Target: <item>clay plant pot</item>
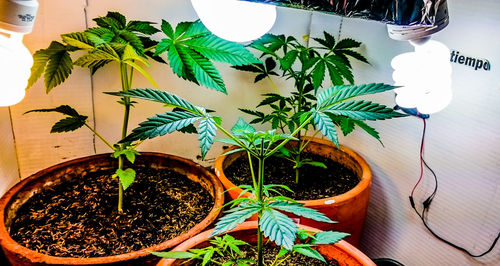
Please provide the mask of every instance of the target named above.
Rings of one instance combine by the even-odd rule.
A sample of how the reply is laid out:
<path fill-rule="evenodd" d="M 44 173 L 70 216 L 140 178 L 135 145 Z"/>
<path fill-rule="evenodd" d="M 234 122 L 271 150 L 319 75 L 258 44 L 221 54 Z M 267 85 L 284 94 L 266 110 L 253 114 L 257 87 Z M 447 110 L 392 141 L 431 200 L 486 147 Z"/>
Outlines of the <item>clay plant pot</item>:
<path fill-rule="evenodd" d="M 100 170 L 116 168 L 117 161 L 108 154 L 101 154 L 68 161 L 45 169 L 23 180 L 8 191 L 0 200 L 0 244 L 9 262 L 14 265 L 138 265 L 149 265 L 157 262 L 158 258 L 150 254 L 147 250 L 154 251 L 167 250 L 176 246 L 201 232 L 217 218 L 224 201 L 223 194 L 223 187 L 214 175 L 199 165 L 187 159 L 167 154 L 143 152 L 136 160 L 135 165 L 153 168 L 167 168 L 178 172 L 204 187 L 214 198 L 213 206 L 207 217 L 188 231 L 174 238 L 146 249 L 118 255 L 104 257 L 82 258 L 60 257 L 51 256 L 36 252 L 18 244 L 9 236 L 9 228 L 18 208 L 34 194 L 44 188 L 65 182 L 69 176 L 65 173 L 80 174 Z"/>
<path fill-rule="evenodd" d="M 326 260 L 335 260 L 342 266 L 361 266 L 375 266 L 375 264 L 364 254 L 346 241 L 342 240 L 334 244 L 328 245 L 320 245 L 316 248 L 323 256 Z M 248 221 L 239 225 L 234 229 L 228 232 L 236 238 L 251 244 L 255 244 L 257 241 L 257 221 Z M 208 241 L 213 231 L 213 229 L 204 232 L 184 242 L 180 245 L 174 248 L 172 251 L 186 251 L 192 248 L 199 248 L 208 245 Z M 183 261 L 174 259 L 162 259 L 156 266 L 162 266 L 181 265 Z M 298 225 L 303 229 L 313 232 L 320 232 L 321 230 L 307 226 Z M 314 265 L 313 260 L 310 265 Z"/>
<path fill-rule="evenodd" d="M 312 200 L 297 201 L 303 203 L 307 206 L 321 212 L 334 221 L 339 222 L 335 224 L 322 223 L 289 214 L 290 217 L 296 218 L 298 223 L 320 229 L 326 231 L 331 230 L 344 232 L 352 234 L 344 240 L 355 246 L 358 246 L 368 206 L 371 186 L 372 176 L 371 170 L 366 162 L 362 157 L 352 150 L 342 145 L 340 150 L 331 142 L 323 139 L 313 138 L 306 147 L 304 152 L 323 156 L 340 163 L 354 171 L 358 176 L 360 181 L 354 188 L 343 194 L 327 198 Z M 238 188 L 226 177 L 224 170 L 235 161 L 238 157 L 245 156 L 246 152 L 240 152 L 218 157 L 214 166 L 216 174 L 226 190 L 231 189 L 226 194 L 231 200 L 237 198 L 243 190 Z M 224 151 L 223 154 L 238 147 L 232 146 Z M 250 197 L 249 192 L 242 196 Z"/>

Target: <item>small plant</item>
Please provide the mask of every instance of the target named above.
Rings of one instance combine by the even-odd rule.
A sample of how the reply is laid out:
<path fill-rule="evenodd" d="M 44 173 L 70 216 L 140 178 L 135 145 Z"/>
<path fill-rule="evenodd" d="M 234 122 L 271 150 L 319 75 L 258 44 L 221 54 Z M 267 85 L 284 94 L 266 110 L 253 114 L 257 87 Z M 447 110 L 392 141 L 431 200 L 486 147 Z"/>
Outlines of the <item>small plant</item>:
<path fill-rule="evenodd" d="M 248 156 L 253 185 L 242 185 L 243 192 L 253 192 L 254 198 L 238 198 L 229 203 L 231 207 L 215 226 L 213 235 L 221 234 L 232 229 L 254 215 L 258 216 L 258 265 L 262 265 L 263 236 L 267 237 L 272 241 L 288 250 L 292 250 L 299 231 L 294 221 L 280 211 L 288 212 L 317 221 L 333 223 L 330 219 L 315 210 L 307 208 L 292 199 L 280 195 L 271 197 L 269 191 L 277 193 L 276 188 L 289 189 L 281 185 L 264 185 L 264 167 L 266 159 L 282 149 L 291 140 L 296 140 L 295 136 L 308 125 L 312 124 L 333 142 L 336 138 L 335 124 L 331 117 L 339 115 L 354 119 L 383 119 L 404 116 L 380 104 L 368 101 L 351 99 L 358 96 L 392 90 L 394 86 L 383 84 L 376 84 L 372 83 L 358 86 L 352 85 L 335 86 L 319 92 L 311 108 L 300 115 L 299 123 L 291 134 L 283 133 L 277 133 L 275 129 L 268 131 L 257 131 L 241 119 L 236 124 L 230 132 L 221 126 L 221 118 L 207 112 L 205 108 L 196 106 L 181 98 L 168 92 L 151 89 L 136 89 L 123 92 L 109 93 L 117 96 L 138 98 L 158 102 L 174 109 L 165 113 L 158 114 L 141 123 L 121 142 L 130 143 L 160 136 L 182 129 L 189 125 L 198 123 L 197 131 L 203 159 L 214 142 L 217 129 L 229 138 L 220 141 L 241 147 L 230 152 L 246 151 Z M 254 171 L 252 164 L 252 158 L 258 159 L 258 170 Z"/>
<path fill-rule="evenodd" d="M 362 62 L 368 63 L 365 57 L 359 53 L 355 49 L 360 47 L 361 43 L 351 39 L 343 39 L 336 42 L 335 37 L 324 31 L 324 38 L 312 38 L 319 46 L 306 46 L 292 36 L 276 35 L 269 34 L 254 42 L 249 46 L 262 53 L 262 63 L 233 67 L 240 70 L 257 73 L 255 83 L 267 78 L 277 92 L 276 86 L 270 76 L 280 76 L 284 78 L 293 80 L 295 89 L 290 96 L 284 96 L 277 93 L 267 93 L 257 107 L 268 106 L 269 113 L 245 109 L 240 110 L 255 117 L 250 123 L 269 123 L 272 128 L 284 132 L 293 132 L 301 123 L 301 116 L 314 108 L 317 103 L 318 90 L 327 78 L 333 85 L 342 85 L 346 82 L 353 84 L 354 78 L 349 58 L 354 58 Z M 283 147 L 279 156 L 286 158 L 294 163 L 296 182 L 299 182 L 301 167 L 306 164 L 327 168 L 323 163 L 303 158 L 302 153 L 312 138 L 302 138 L 311 127 L 307 125 L 297 132 L 298 144 L 287 149 Z M 357 116 L 350 116 L 340 112 L 329 112 L 325 114 L 334 125 L 340 128 L 344 135 L 350 134 L 357 125 L 379 141 L 379 135 L 376 130 L 362 120 L 374 120 L 369 112 L 364 113 Z M 314 130 L 313 137 L 320 132 L 324 134 L 329 134 L 328 138 L 339 148 L 337 133 L 334 129 L 325 131 L 311 123 Z M 275 68 L 279 63 L 279 69 Z"/>
<path fill-rule="evenodd" d="M 254 263 L 254 261 L 249 259 L 244 258 L 239 246 L 248 245 L 246 242 L 236 239 L 230 235 L 225 235 L 222 237 L 215 236 L 210 242 L 210 246 L 200 249 L 191 249 L 187 251 L 154 252 L 150 252 L 158 257 L 177 259 L 187 259 L 186 262 L 194 260 L 202 260 L 202 266 L 212 263 L 213 264 L 226 266 L 235 265 L 249 265 L 249 263 Z M 229 257 L 229 260 L 222 261 L 220 260 L 225 257 Z"/>
<path fill-rule="evenodd" d="M 241 45 L 223 40 L 210 33 L 200 21 L 179 23 L 174 29 L 169 23 L 163 20 L 161 24 L 161 30 L 155 28 L 153 22 L 143 21 L 127 21 L 124 15 L 117 12 L 108 12 L 107 16 L 95 18 L 97 26 L 81 32 L 75 32 L 61 35 L 62 43 L 54 40 L 47 48 L 36 51 L 34 55 L 34 64 L 31 71 L 28 87 L 31 87 L 43 74 L 45 87 L 47 93 L 65 81 L 70 75 L 74 66 L 89 68 L 92 74 L 108 64 L 113 63 L 117 64 L 120 71 L 121 91 L 126 92 L 132 89 L 134 72 L 137 71 L 149 80 L 153 86 L 159 87 L 144 68 L 149 66 L 150 59 L 163 63 L 168 62 L 174 73 L 181 78 L 220 92 L 227 93 L 223 80 L 211 60 L 227 63 L 235 66 L 252 63 L 256 61 L 253 55 Z M 136 148 L 140 143 L 132 145 L 128 142 L 114 143 L 107 140 L 87 123 L 87 116 L 79 114 L 75 109 L 67 105 L 62 105 L 58 107 L 33 110 L 26 112 L 57 112 L 67 116 L 52 126 L 51 133 L 56 133 L 73 131 L 84 126 L 88 128 L 112 150 L 113 156 L 118 159 L 118 168 L 113 176 L 118 178 L 119 197 L 118 202 L 118 212 L 123 213 L 123 192 L 133 183 L 136 174 L 134 168 L 125 168 L 124 160 L 134 163 L 137 153 Z M 118 103 L 124 106 L 123 122 L 121 132 L 121 140 L 128 135 L 128 126 L 131 108 L 136 103 L 127 96 L 123 96 Z M 164 34 L 163 39 L 159 42 L 152 40 L 150 36 L 160 32 Z M 73 61 L 71 54 L 79 55 L 77 59 Z M 166 61 L 160 56 L 165 54 Z"/>

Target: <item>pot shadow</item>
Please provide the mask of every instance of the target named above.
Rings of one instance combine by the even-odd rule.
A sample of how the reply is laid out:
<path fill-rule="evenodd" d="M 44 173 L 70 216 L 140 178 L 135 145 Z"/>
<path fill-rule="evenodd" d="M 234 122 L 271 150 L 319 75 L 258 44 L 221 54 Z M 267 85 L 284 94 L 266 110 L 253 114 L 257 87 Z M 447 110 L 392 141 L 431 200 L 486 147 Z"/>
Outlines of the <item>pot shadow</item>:
<path fill-rule="evenodd" d="M 394 249 L 398 247 L 398 242 L 402 241 L 401 234 L 397 229 L 401 227 L 402 221 L 406 221 L 405 210 L 397 211 L 397 208 L 406 208 L 407 198 L 401 194 L 397 187 L 388 174 L 387 174 L 380 168 L 376 164 L 369 162 L 371 167 L 373 176 L 372 183 L 371 192 L 368 210 L 360 242 L 359 249 L 371 258 L 387 258 L 396 253 Z M 372 243 L 378 243 L 375 245 Z"/>

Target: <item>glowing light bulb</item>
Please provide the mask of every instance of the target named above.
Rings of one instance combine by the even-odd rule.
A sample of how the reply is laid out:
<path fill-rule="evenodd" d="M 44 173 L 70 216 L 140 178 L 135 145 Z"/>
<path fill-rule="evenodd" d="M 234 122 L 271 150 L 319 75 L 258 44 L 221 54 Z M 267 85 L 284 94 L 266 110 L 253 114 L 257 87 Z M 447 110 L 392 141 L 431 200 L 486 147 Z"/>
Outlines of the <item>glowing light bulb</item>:
<path fill-rule="evenodd" d="M 272 5 L 233 0 L 191 0 L 192 5 L 203 24 L 214 34 L 221 38 L 231 41 L 240 42 L 247 42 L 259 38 L 270 30 L 274 24 L 276 17 L 276 7 Z"/>
<path fill-rule="evenodd" d="M 22 43 L 23 34 L 17 33 L 10 33 L 10 38 L 0 34 L 0 106 L 8 106 L 13 105 L 19 102 L 24 98 L 25 92 L 30 74 L 30 70 L 33 63 L 33 59 L 28 49 Z"/>
<path fill-rule="evenodd" d="M 390 65 L 394 68 L 393 77 L 396 86 L 403 86 L 396 89 L 396 102 L 399 106 L 407 108 L 416 108 L 420 113 L 429 114 L 443 110 L 452 100 L 451 81 L 451 66 L 449 60 L 450 51 L 444 44 L 431 40 L 420 42 L 420 43 L 409 41 L 415 48 L 415 52 L 405 53 L 399 55 L 393 58 Z"/>

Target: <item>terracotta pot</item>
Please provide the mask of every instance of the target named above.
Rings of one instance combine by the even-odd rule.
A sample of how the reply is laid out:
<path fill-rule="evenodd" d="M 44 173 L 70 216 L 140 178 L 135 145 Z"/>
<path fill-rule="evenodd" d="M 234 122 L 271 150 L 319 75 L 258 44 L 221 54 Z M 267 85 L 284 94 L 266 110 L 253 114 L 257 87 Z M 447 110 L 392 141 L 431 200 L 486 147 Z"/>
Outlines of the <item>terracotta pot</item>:
<path fill-rule="evenodd" d="M 356 266 L 360 265 L 367 266 L 375 266 L 375 264 L 364 254 L 346 241 L 342 240 L 334 244 L 328 245 L 320 245 L 316 248 L 323 256 L 326 260 L 337 260 L 340 266 Z M 236 238 L 252 244 L 256 243 L 257 239 L 257 221 L 249 221 L 239 225 L 234 229 L 228 232 Z M 174 248 L 172 251 L 185 251 L 192 248 L 197 248 L 208 245 L 208 241 L 213 229 L 204 232 L 184 242 L 180 245 Z M 160 266 L 181 265 L 183 261 L 174 259 L 162 259 L 156 266 Z M 314 232 L 320 232 L 321 230 L 307 226 L 299 225 L 303 229 Z"/>
<path fill-rule="evenodd" d="M 190 179 L 202 185 L 215 199 L 212 209 L 204 220 L 186 232 L 174 238 L 146 249 L 118 255 L 103 257 L 84 258 L 56 257 L 39 253 L 20 245 L 11 238 L 8 232 L 11 222 L 15 216 L 17 209 L 35 193 L 43 188 L 64 182 L 68 172 L 82 174 L 99 170 L 116 168 L 117 161 L 108 154 L 102 154 L 76 159 L 47 168 L 23 180 L 7 192 L 0 200 L 0 243 L 9 261 L 14 265 L 108 265 L 112 264 L 121 265 L 139 264 L 144 265 L 157 263 L 158 258 L 150 254 L 147 250 L 160 251 L 172 248 L 202 231 L 216 219 L 224 202 L 222 186 L 215 176 L 199 165 L 187 159 L 171 155 L 156 153 L 143 152 L 136 160 L 136 165 L 154 168 L 166 168 L 174 170 L 185 175 Z"/>
<path fill-rule="evenodd" d="M 304 152 L 324 156 L 342 164 L 351 169 L 358 175 L 360 182 L 351 190 L 343 194 L 332 197 L 314 200 L 303 200 L 298 202 L 304 203 L 306 207 L 315 209 L 323 213 L 331 219 L 338 222 L 337 224 L 322 223 L 290 214 L 290 216 L 296 218 L 298 223 L 306 225 L 326 231 L 329 230 L 345 232 L 352 235 L 344 239 L 354 246 L 358 246 L 368 206 L 370 193 L 372 176 L 370 168 L 364 159 L 352 150 L 342 145 L 340 150 L 330 141 L 314 138 L 305 148 Z M 224 174 L 224 170 L 239 157 L 245 156 L 246 152 L 240 152 L 218 157 L 214 165 L 216 175 L 222 183 L 226 190 L 236 187 Z M 237 198 L 243 190 L 236 188 L 228 191 L 226 194 L 231 200 Z M 235 146 L 225 150 L 223 154 L 232 149 L 238 148 Z M 249 197 L 249 192 L 243 195 Z"/>

